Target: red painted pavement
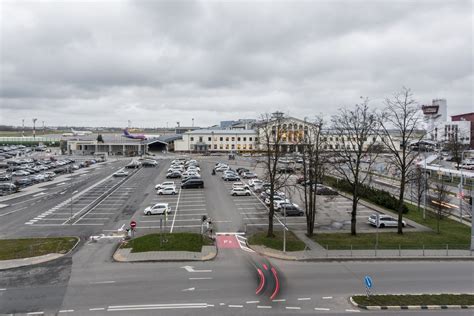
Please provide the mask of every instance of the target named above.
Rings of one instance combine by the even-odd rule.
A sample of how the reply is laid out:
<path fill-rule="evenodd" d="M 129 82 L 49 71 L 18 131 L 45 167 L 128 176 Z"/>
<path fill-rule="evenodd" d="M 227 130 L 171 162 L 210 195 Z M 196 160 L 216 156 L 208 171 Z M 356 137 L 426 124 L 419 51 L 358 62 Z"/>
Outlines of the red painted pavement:
<path fill-rule="evenodd" d="M 217 235 L 217 247 L 220 248 L 240 248 L 239 242 L 238 242 L 237 238 L 233 235 Z"/>

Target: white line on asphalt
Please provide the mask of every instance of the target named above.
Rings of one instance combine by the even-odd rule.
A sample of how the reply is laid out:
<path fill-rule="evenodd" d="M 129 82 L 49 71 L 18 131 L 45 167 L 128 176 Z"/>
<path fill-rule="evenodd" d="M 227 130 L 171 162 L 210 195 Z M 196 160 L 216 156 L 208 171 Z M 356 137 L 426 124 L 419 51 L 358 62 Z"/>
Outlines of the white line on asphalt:
<path fill-rule="evenodd" d="M 4 216 L 20 211 L 24 209 L 26 209 L 26 207 L 25 207 L 12 211 L 2 214 L 0 214 L 0 217 Z"/>
<path fill-rule="evenodd" d="M 41 193 L 34 194 L 33 197 L 42 196 L 40 195 L 44 195 L 47 193 L 43 192 L 39 192 Z"/>
<path fill-rule="evenodd" d="M 261 302 L 259 301 L 246 301 L 247 304 L 255 304 Z"/>
<path fill-rule="evenodd" d="M 212 277 L 190 277 L 189 280 L 208 280 L 213 279 Z"/>
<path fill-rule="evenodd" d="M 334 297 L 330 296 L 324 296 L 326 297 L 322 297 L 322 299 L 331 299 Z"/>
<path fill-rule="evenodd" d="M 74 312 L 74 310 L 72 309 L 68 309 L 70 310 L 60 310 L 59 313 L 63 313 Z"/>
<path fill-rule="evenodd" d="M 66 191 L 62 191 L 64 192 L 61 192 L 58 194 L 62 195 L 66 193 Z"/>
<path fill-rule="evenodd" d="M 264 309 L 270 309 L 273 307 L 271 306 L 262 306 L 258 305 L 257 308 Z"/>
<path fill-rule="evenodd" d="M 242 305 L 228 305 L 228 307 L 235 308 L 241 308 L 244 306 Z"/>
<path fill-rule="evenodd" d="M 300 307 L 293 307 L 287 306 L 286 309 L 291 310 L 299 310 L 302 308 Z"/>
<path fill-rule="evenodd" d="M 298 298 L 297 300 L 299 301 L 310 300 L 312 299 L 310 298 Z"/>
<path fill-rule="evenodd" d="M 285 299 L 275 299 L 277 300 L 272 300 L 272 302 L 284 302 L 287 300 Z"/>
<path fill-rule="evenodd" d="M 170 234 L 171 233 L 173 232 L 176 216 L 178 212 L 178 208 L 181 195 L 182 190 L 180 190 L 178 196 L 177 203 L 175 209 L 173 218 L 172 223 L 170 230 Z"/>
<path fill-rule="evenodd" d="M 0 204 L 0 208 L 3 208 L 9 206 L 9 204 Z"/>
<path fill-rule="evenodd" d="M 0 291 L 6 291 L 8 289 L 4 288 L 1 288 Z"/>
<path fill-rule="evenodd" d="M 30 312 L 26 314 L 28 315 L 42 315 L 45 313 L 41 311 L 42 312 Z"/>
<path fill-rule="evenodd" d="M 101 311 L 105 310 L 105 308 L 90 308 L 89 311 Z"/>
<path fill-rule="evenodd" d="M 91 282 L 91 284 L 111 284 L 117 282 L 115 281 L 100 281 L 96 282 Z"/>
<path fill-rule="evenodd" d="M 220 307 L 221 306 L 225 305 L 225 303 L 219 303 Z"/>
<path fill-rule="evenodd" d="M 361 312 L 359 310 L 349 309 L 344 310 L 347 312 Z"/>
<path fill-rule="evenodd" d="M 314 308 L 315 310 L 320 311 L 328 311 L 331 309 L 327 308 Z"/>

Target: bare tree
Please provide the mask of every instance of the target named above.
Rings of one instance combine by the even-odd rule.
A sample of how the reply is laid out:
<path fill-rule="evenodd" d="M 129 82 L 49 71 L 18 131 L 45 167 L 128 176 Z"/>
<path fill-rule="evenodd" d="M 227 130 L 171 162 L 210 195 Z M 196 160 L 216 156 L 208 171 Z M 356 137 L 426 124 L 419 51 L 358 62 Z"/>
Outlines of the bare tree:
<path fill-rule="evenodd" d="M 403 234 L 403 226 L 402 222 L 403 218 L 404 194 L 406 185 L 409 179 L 408 175 L 414 166 L 413 162 L 416 158 L 418 154 L 414 147 L 410 146 L 410 142 L 415 141 L 420 141 L 424 136 L 424 134 L 417 137 L 416 132 L 421 123 L 421 119 L 419 107 L 414 99 L 411 90 L 405 87 L 399 92 L 395 93 L 393 97 L 385 100 L 386 106 L 379 119 L 381 140 L 392 155 L 391 162 L 398 172 L 400 179 L 399 184 L 398 229 L 398 234 Z"/>
<path fill-rule="evenodd" d="M 327 144 L 323 135 L 323 122 L 322 118 L 317 117 L 314 122 L 309 122 L 303 133 L 299 139 L 300 147 L 302 150 L 302 182 L 303 186 L 298 188 L 302 196 L 304 203 L 305 210 L 307 235 L 310 237 L 314 235 L 314 227 L 317 209 L 317 183 L 321 183 L 324 175 L 324 164 L 325 158 L 323 155 L 323 144 Z"/>
<path fill-rule="evenodd" d="M 360 191 L 362 186 L 369 177 L 372 164 L 376 161 L 376 153 L 372 150 L 376 148 L 376 141 L 368 138 L 376 136 L 377 124 L 378 121 L 376 115 L 371 110 L 368 105 L 368 99 L 366 99 L 360 104 L 356 104 L 354 110 L 341 109 L 339 113 L 332 118 L 332 127 L 337 141 L 342 142 L 335 144 L 334 153 L 336 163 L 333 166 L 338 174 L 350 184 L 352 193 L 351 230 L 351 235 L 356 235 L 357 209 L 360 198 Z M 363 172 L 363 164 L 368 164 L 367 168 L 367 172 Z"/>
<path fill-rule="evenodd" d="M 418 167 L 414 169 L 412 173 L 410 174 L 409 181 L 411 184 L 415 189 L 416 190 L 412 193 L 416 200 L 417 204 L 417 209 L 419 213 L 420 209 L 420 206 L 426 191 L 427 191 L 428 186 L 429 178 L 424 171 L 418 165 Z"/>
<path fill-rule="evenodd" d="M 281 146 L 286 139 L 287 135 L 286 124 L 283 124 L 284 118 L 280 113 L 276 113 L 276 115 L 265 114 L 261 116 L 261 120 L 257 124 L 259 137 L 258 141 L 261 149 L 265 155 L 261 163 L 263 165 L 264 173 L 264 178 L 269 184 L 269 199 L 270 201 L 268 217 L 268 226 L 267 237 L 274 237 L 273 230 L 273 223 L 275 211 L 274 202 L 274 196 L 277 191 L 285 186 L 289 177 L 289 174 L 279 172 L 279 161 L 283 154 Z"/>
<path fill-rule="evenodd" d="M 444 144 L 444 149 L 448 150 L 452 157 L 451 160 L 456 163 L 456 168 L 459 169 L 459 167 L 462 162 L 462 152 L 467 149 L 468 149 L 468 146 L 462 143 L 461 137 L 457 133 L 455 134 L 446 136 L 447 139 Z"/>
<path fill-rule="evenodd" d="M 446 216 L 450 214 L 449 208 L 447 208 L 448 197 L 449 189 L 442 178 L 442 181 L 435 184 L 434 193 L 432 203 L 435 204 L 437 223 L 437 233 L 440 233 L 440 221 Z"/>

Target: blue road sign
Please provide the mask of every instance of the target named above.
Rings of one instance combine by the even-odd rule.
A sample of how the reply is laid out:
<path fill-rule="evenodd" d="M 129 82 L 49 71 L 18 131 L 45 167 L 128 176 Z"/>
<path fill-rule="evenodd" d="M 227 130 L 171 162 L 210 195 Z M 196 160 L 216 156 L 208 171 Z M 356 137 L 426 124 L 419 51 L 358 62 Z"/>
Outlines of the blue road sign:
<path fill-rule="evenodd" d="M 364 280 L 366 285 L 366 287 L 370 289 L 371 288 L 373 284 L 372 280 L 370 276 L 365 276 Z"/>

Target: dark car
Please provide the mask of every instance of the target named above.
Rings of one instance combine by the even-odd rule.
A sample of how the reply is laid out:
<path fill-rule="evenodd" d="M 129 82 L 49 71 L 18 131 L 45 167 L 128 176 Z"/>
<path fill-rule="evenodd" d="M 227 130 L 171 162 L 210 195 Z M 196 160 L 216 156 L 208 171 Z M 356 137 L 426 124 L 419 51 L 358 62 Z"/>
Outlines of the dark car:
<path fill-rule="evenodd" d="M 172 171 L 172 172 L 167 173 L 166 178 L 181 178 L 182 174 L 181 173 L 176 171 Z"/>
<path fill-rule="evenodd" d="M 236 175 L 232 174 L 227 174 L 222 177 L 222 179 L 225 181 L 240 181 L 240 177 Z"/>
<path fill-rule="evenodd" d="M 10 181 L 11 177 L 11 175 L 7 174 L 3 174 L 1 175 L 0 176 L 0 181 Z"/>
<path fill-rule="evenodd" d="M 338 192 L 335 190 L 329 187 L 322 185 L 318 184 L 316 188 L 316 194 L 319 195 L 338 195 Z"/>
<path fill-rule="evenodd" d="M 18 186 L 15 185 L 10 183 L 0 183 L 0 193 L 2 194 L 18 192 L 19 190 Z"/>
<path fill-rule="evenodd" d="M 302 216 L 304 215 L 304 211 L 297 206 L 293 204 L 289 203 L 284 203 L 280 205 L 280 210 L 281 214 L 283 214 L 287 216 Z"/>
<path fill-rule="evenodd" d="M 21 179 L 17 179 L 14 184 L 17 186 L 21 187 L 25 187 L 33 184 L 33 181 L 31 179 L 27 178 L 19 178 Z"/>
<path fill-rule="evenodd" d="M 192 176 L 187 176 L 183 178 L 182 177 L 182 181 L 183 183 L 191 179 L 199 179 L 197 180 L 201 179 L 201 177 L 197 175 L 190 175 Z"/>
<path fill-rule="evenodd" d="M 243 173 L 251 171 L 249 169 L 240 167 L 241 168 L 237 168 L 236 170 L 239 175 L 243 174 Z"/>
<path fill-rule="evenodd" d="M 141 162 L 143 167 L 154 167 L 158 166 L 158 163 L 154 160 L 145 160 Z"/>
<path fill-rule="evenodd" d="M 181 184 L 181 188 L 185 189 L 190 188 L 204 188 L 204 182 L 200 179 L 190 179 L 185 182 Z"/>
<path fill-rule="evenodd" d="M 277 172 L 281 174 L 282 173 L 294 173 L 294 168 L 287 166 L 285 167 L 279 167 L 277 168 Z"/>

